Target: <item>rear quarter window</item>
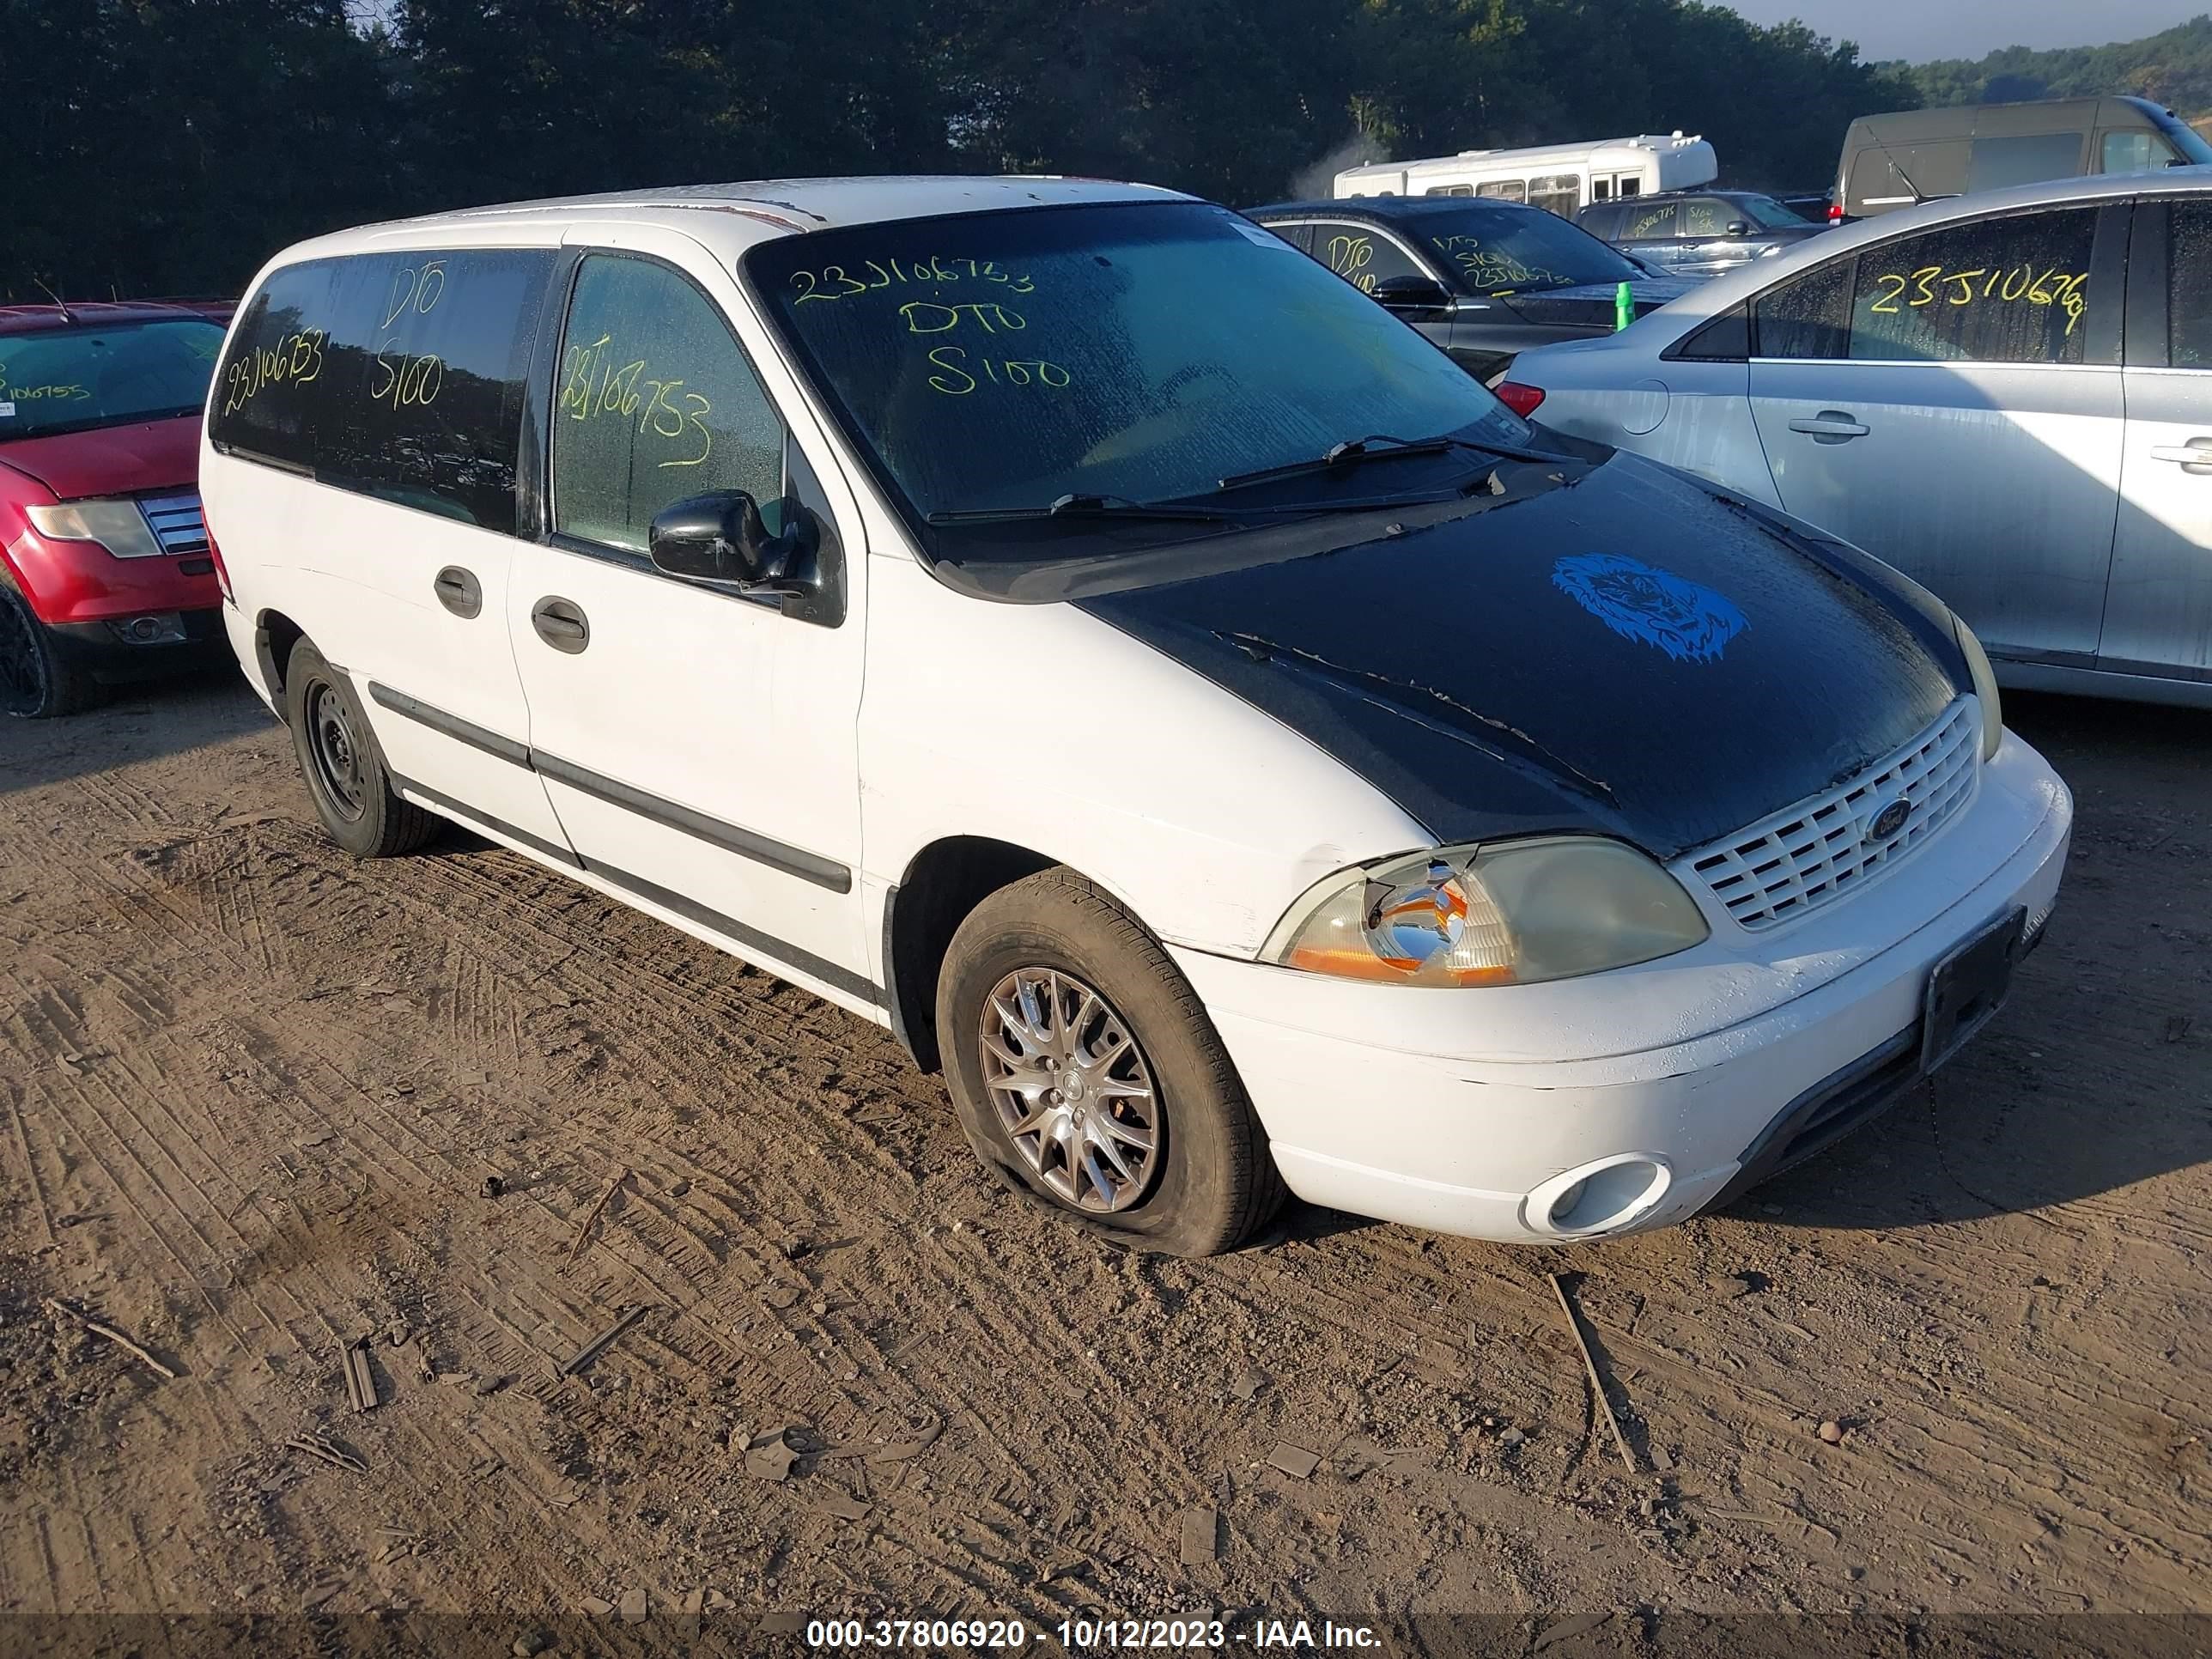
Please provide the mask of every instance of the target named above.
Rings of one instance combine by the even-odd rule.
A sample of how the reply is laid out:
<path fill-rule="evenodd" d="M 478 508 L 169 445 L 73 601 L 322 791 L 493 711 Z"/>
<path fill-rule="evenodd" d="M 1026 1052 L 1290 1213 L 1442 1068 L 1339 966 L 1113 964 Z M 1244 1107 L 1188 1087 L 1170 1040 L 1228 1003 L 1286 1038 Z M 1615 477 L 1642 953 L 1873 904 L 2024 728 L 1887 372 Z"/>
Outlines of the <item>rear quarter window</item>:
<path fill-rule="evenodd" d="M 210 440 L 219 447 L 307 471 L 323 483 L 508 533 L 517 530 L 516 481 L 521 413 L 531 353 L 556 253 L 550 249 L 406 252 L 304 262 L 276 272 L 248 303 L 220 370 L 210 406 Z"/>
<path fill-rule="evenodd" d="M 1617 204 L 1585 208 L 1578 216 L 1577 222 L 1589 234 L 1605 240 L 1613 240 L 1623 210 Z"/>

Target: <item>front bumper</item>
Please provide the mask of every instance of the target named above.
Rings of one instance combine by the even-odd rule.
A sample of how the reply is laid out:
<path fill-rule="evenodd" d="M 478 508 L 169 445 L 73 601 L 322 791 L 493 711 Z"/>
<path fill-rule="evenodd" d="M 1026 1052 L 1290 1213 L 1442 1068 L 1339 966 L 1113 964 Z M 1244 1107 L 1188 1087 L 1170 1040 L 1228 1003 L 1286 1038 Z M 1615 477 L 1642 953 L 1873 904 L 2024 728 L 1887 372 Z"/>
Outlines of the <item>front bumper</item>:
<path fill-rule="evenodd" d="M 131 620 L 143 616 L 213 611 L 222 600 L 211 556 L 204 553 L 120 559 L 94 542 L 51 539 L 26 526 L 7 549 L 8 561 L 34 613 L 49 626 Z"/>
<path fill-rule="evenodd" d="M 106 621 L 58 623 L 49 627 L 58 649 L 74 656 L 99 682 L 125 684 L 222 660 L 228 642 L 216 608 L 138 612 Z"/>
<path fill-rule="evenodd" d="M 1609 1236 L 1685 1220 L 1765 1171 L 1787 1119 L 1826 1103 L 1837 1125 L 1844 1091 L 1874 1079 L 1844 1102 L 1855 1124 L 1920 1075 L 1917 1056 L 1897 1061 L 1918 1028 L 1929 973 L 1954 947 L 2017 906 L 2034 939 L 2056 902 L 2070 834 L 2072 799 L 2041 756 L 2008 733 L 1970 805 L 1933 841 L 1851 897 L 1764 935 L 1718 924 L 1707 944 L 1655 963 L 1554 984 L 1464 991 L 1364 985 L 1174 949 L 1239 1068 L 1290 1189 L 1310 1202 L 1449 1232 L 1524 1243 Z M 1592 1196 L 1571 1209 L 1553 1201 L 1580 1180 Z"/>

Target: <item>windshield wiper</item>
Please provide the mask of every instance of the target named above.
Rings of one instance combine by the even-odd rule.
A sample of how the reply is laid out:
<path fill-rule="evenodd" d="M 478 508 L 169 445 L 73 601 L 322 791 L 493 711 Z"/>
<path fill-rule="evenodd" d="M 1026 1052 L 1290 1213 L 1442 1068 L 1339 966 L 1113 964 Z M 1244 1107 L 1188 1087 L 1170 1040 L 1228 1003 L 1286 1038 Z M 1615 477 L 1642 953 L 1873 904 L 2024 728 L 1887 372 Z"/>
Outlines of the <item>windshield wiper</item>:
<path fill-rule="evenodd" d="M 1548 464 L 1567 463 L 1571 457 L 1444 435 L 1409 441 L 1384 434 L 1372 434 L 1336 443 L 1320 457 L 1224 477 L 1218 482 L 1217 491 L 1231 491 L 1250 485 L 1334 471 L 1371 461 L 1443 453 L 1458 448 L 1504 459 Z"/>
<path fill-rule="evenodd" d="M 1124 497 L 1070 493 L 1045 506 L 939 510 L 927 514 L 923 522 L 933 526 L 974 523 L 1030 521 L 1058 519 L 1121 518 L 1224 523 L 1246 515 L 1200 506 L 1139 502 Z"/>

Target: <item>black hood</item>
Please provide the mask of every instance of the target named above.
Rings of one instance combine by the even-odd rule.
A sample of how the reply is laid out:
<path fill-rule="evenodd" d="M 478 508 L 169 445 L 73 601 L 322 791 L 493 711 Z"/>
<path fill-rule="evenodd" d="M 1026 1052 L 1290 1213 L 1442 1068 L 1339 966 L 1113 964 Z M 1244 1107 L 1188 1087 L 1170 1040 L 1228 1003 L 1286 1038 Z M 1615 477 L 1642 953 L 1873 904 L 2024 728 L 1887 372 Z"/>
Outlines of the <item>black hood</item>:
<path fill-rule="evenodd" d="M 1705 843 L 1852 775 L 1925 729 L 1968 684 L 1942 612 L 1885 589 L 1883 568 L 1724 499 L 1680 473 L 1618 453 L 1564 485 L 1452 519 L 1319 554 L 1077 599 L 1079 606 L 1190 667 L 1300 732 L 1395 800 L 1443 843 L 1563 830 L 1617 835 L 1664 859 Z"/>

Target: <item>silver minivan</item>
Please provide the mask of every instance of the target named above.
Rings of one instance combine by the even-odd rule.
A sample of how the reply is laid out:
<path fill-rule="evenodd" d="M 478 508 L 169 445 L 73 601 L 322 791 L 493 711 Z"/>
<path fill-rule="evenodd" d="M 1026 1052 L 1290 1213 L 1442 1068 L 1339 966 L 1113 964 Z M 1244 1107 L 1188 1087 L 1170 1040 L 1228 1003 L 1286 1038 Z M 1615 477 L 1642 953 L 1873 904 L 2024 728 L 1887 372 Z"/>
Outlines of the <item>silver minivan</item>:
<path fill-rule="evenodd" d="M 1615 335 L 1522 355 L 1499 395 L 1524 416 L 1676 465 L 1861 546 L 1933 588 L 1984 639 L 2003 684 L 2212 706 L 2212 167 L 2124 178 L 2070 179 L 1925 205 L 1831 233 L 1788 253 L 1717 279 Z"/>

